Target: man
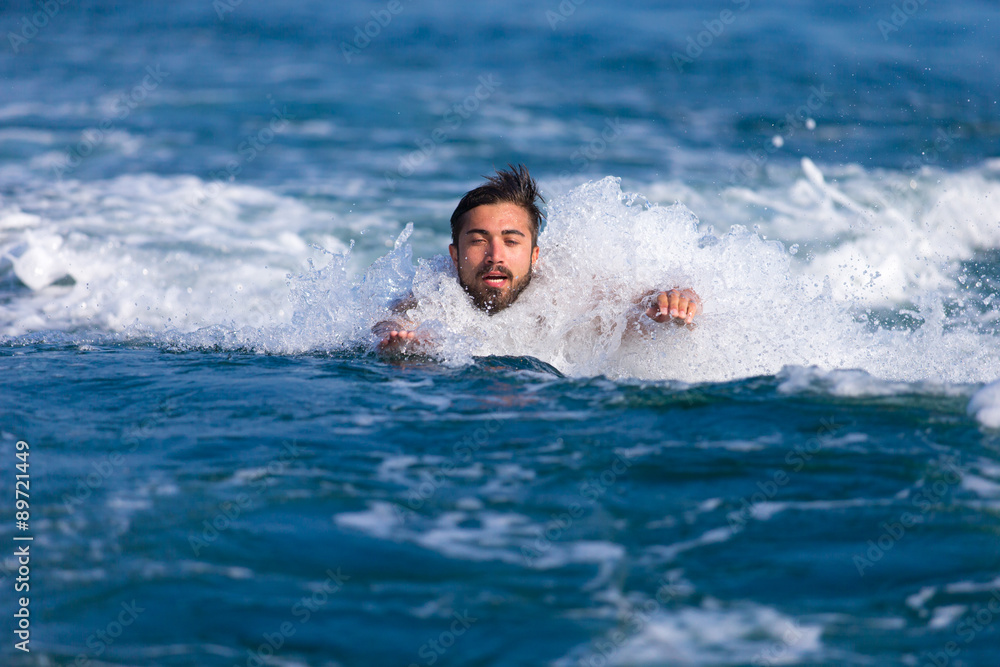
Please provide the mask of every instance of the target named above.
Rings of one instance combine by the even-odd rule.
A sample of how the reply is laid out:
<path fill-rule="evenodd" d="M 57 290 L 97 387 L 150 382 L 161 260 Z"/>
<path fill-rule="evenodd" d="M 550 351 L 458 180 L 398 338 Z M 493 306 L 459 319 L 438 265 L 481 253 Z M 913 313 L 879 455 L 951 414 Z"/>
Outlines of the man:
<path fill-rule="evenodd" d="M 448 249 L 460 283 L 476 308 L 493 315 L 511 306 L 530 283 L 539 252 L 537 241 L 542 216 L 535 199 L 544 201 L 537 191 L 537 186 L 524 165 L 510 166 L 510 170 L 500 170 L 483 185 L 468 192 L 459 203 L 451 218 L 452 242 Z M 673 288 L 665 291 L 651 291 L 645 297 L 655 297 L 645 315 L 657 322 L 692 323 L 693 317 L 701 311 L 700 298 L 692 289 Z M 395 307 L 397 318 L 380 322 L 372 328 L 379 340 L 378 350 L 389 353 L 403 353 L 418 347 L 425 341 L 416 330 L 416 325 L 405 320 L 404 312 L 416 305 L 411 297 Z"/>

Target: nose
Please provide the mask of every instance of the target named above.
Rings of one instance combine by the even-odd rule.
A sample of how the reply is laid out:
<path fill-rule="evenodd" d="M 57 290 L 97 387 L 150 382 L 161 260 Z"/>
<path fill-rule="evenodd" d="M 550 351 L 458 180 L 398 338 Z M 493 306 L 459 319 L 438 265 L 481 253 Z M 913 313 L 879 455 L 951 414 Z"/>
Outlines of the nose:
<path fill-rule="evenodd" d="M 486 260 L 491 264 L 504 264 L 504 251 L 505 249 L 502 238 L 497 238 L 490 241 L 487 246 Z"/>

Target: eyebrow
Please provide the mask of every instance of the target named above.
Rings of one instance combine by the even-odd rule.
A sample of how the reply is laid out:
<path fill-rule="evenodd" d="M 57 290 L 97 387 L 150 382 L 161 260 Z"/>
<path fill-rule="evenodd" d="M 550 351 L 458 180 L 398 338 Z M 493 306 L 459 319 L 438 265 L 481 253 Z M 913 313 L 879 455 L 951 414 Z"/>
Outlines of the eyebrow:
<path fill-rule="evenodd" d="M 506 229 L 501 232 L 501 236 L 508 235 L 514 235 L 526 238 L 525 234 L 519 230 L 515 229 Z M 490 234 L 487 230 L 481 229 L 470 229 L 465 232 L 466 235 L 473 234 L 477 234 L 485 236 L 489 236 Z"/>

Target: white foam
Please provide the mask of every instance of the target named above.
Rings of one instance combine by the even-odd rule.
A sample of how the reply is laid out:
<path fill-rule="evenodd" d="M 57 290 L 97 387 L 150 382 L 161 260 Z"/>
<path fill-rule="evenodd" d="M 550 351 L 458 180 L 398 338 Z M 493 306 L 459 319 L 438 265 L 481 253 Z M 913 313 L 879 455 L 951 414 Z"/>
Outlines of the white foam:
<path fill-rule="evenodd" d="M 683 207 L 647 207 L 621 194 L 616 180 L 610 178 L 582 187 L 550 206 L 548 227 L 539 240 L 543 250 L 534 282 L 514 307 L 491 318 L 469 307 L 448 260 L 442 257 L 418 265 L 413 289 L 421 304 L 412 314 L 417 320 L 434 325 L 446 341 L 441 355 L 452 361 L 483 354 L 531 354 L 573 374 L 667 378 L 698 380 L 776 371 L 767 360 L 774 345 L 803 360 L 804 346 L 787 345 L 786 322 L 777 323 L 765 313 L 748 308 L 761 286 L 785 300 L 792 297 L 788 274 L 780 269 L 787 262 L 775 246 L 740 228 L 723 238 L 705 240 L 692 213 Z M 705 300 L 705 313 L 696 332 L 644 322 L 638 299 L 651 289 L 677 285 L 694 285 Z M 734 312 L 754 318 L 755 337 L 760 344 L 757 356 L 736 355 L 717 344 L 728 331 L 740 338 L 732 343 L 746 349 L 747 323 L 733 321 Z M 787 308 L 791 320 L 806 322 L 805 308 Z M 845 355 L 826 356 L 825 361 L 836 366 L 847 362 Z M 760 280 L 747 284 L 748 270 Z"/>
<path fill-rule="evenodd" d="M 939 317 L 916 332 L 868 331 L 850 317 L 845 308 L 810 280 L 795 276 L 784 248 L 738 226 L 722 237 L 704 234 L 692 213 L 682 206 L 648 207 L 621 193 L 614 178 L 584 186 L 551 204 L 548 228 L 539 239 L 542 255 L 535 281 L 515 306 L 491 318 L 469 308 L 448 260 L 443 256 L 418 264 L 413 288 L 421 303 L 412 315 L 443 341 L 441 356 L 459 362 L 474 354 L 532 354 L 571 374 L 712 380 L 775 372 L 787 364 L 833 368 L 857 367 L 869 374 L 914 381 L 937 376 L 946 382 L 969 381 L 1000 367 L 984 345 L 984 336 L 965 331 L 945 334 Z M 667 287 L 679 284 L 695 286 L 705 300 L 705 311 L 695 331 L 659 326 L 639 318 L 640 329 L 628 326 L 634 300 L 650 287 Z M 907 386 L 880 386 L 860 375 L 835 378 L 844 395 L 907 391 Z"/>
<path fill-rule="evenodd" d="M 102 582 L 108 580 L 108 572 L 103 568 L 82 568 L 78 562 L 73 569 L 54 569 L 53 573 L 59 581 L 75 585 L 83 585 L 92 584 L 96 582 Z M 16 572 L 16 559 L 14 569 Z"/>
<path fill-rule="evenodd" d="M 1000 370 L 1000 363 L 984 343 L 993 338 L 969 331 L 945 332 L 943 319 L 932 304 L 926 307 L 928 322 L 915 332 L 871 331 L 851 318 L 848 305 L 839 303 L 814 280 L 795 273 L 782 246 L 738 226 L 721 238 L 707 233 L 684 206 L 659 207 L 643 205 L 638 197 L 622 195 L 614 178 L 583 186 L 551 204 L 548 227 L 539 240 L 542 252 L 535 280 L 515 306 L 491 318 L 469 307 L 448 259 L 442 256 L 419 262 L 412 287 L 421 304 L 410 314 L 442 342 L 437 352 L 447 360 L 460 363 L 475 354 L 531 354 L 571 374 L 704 381 L 773 373 L 788 365 L 860 369 L 865 373 L 832 377 L 834 389 L 846 395 L 888 394 L 914 390 L 903 385 L 887 385 L 866 376 L 912 381 L 968 382 Z M 657 325 L 637 315 L 635 300 L 650 288 L 693 285 L 705 300 L 705 310 L 695 330 Z M 786 389 L 794 385 L 794 378 L 786 378 Z M 637 329 L 629 324 L 631 317 L 640 323 Z"/>
<path fill-rule="evenodd" d="M 1000 428 L 1000 379 L 978 390 L 971 398 L 967 409 L 969 415 L 973 417 L 981 424 L 989 428 Z"/>
<path fill-rule="evenodd" d="M 575 563 L 597 565 L 599 569 L 597 580 L 606 579 L 613 570 L 613 565 L 624 557 L 624 547 L 613 542 L 589 540 L 544 542 L 538 549 L 538 537 L 543 535 L 547 525 L 537 524 L 522 514 L 469 510 L 445 512 L 431 518 L 407 516 L 403 507 L 382 501 L 372 501 L 366 510 L 334 515 L 334 522 L 342 528 L 359 531 L 372 537 L 414 544 L 447 557 L 465 561 L 498 561 L 527 568 L 543 570 L 563 567 Z M 462 503 L 466 507 L 476 507 L 476 503 Z"/>
<path fill-rule="evenodd" d="M 393 504 L 382 502 L 373 502 L 368 510 L 338 514 L 334 518 L 335 523 L 340 526 L 361 531 L 382 539 L 391 537 L 394 531 L 402 522 L 402 517 Z"/>
<path fill-rule="evenodd" d="M 312 253 L 309 245 L 312 241 L 338 251 L 344 244 L 324 232 L 328 216 L 293 200 L 239 184 L 218 188 L 191 177 L 165 178 L 140 174 L 94 184 L 69 181 L 58 186 L 26 193 L 22 201 L 0 207 L 0 227 L 10 231 L 0 241 L 0 275 L 6 259 L 14 276 L 31 290 L 0 306 L 0 335 L 14 336 L 35 330 L 85 330 L 119 332 L 136 323 L 145 330 L 191 330 L 210 325 L 258 327 L 292 320 L 287 274 L 298 271 Z"/>
<path fill-rule="evenodd" d="M 0 120 L 7 120 L 17 118 L 27 118 L 42 117 L 52 119 L 60 119 L 69 116 L 78 116 L 93 112 L 92 106 L 85 102 L 81 102 L 54 104 L 39 102 L 18 102 L 0 105 Z"/>
<path fill-rule="evenodd" d="M 50 144 L 54 143 L 55 139 L 55 134 L 50 131 L 38 130 L 33 128 L 23 127 L 6 127 L 0 129 L 0 143 L 9 142 L 22 142 L 27 143 Z"/>
<path fill-rule="evenodd" d="M 254 578 L 254 571 L 248 568 L 237 566 L 227 566 L 198 561 L 182 560 L 173 565 L 183 573 L 207 574 L 218 575 L 236 580 L 248 580 Z"/>
<path fill-rule="evenodd" d="M 962 477 L 961 485 L 963 489 L 970 491 L 983 498 L 1000 498 L 1000 484 L 970 473 L 966 472 Z"/>
<path fill-rule="evenodd" d="M 928 587 L 924 587 L 917 593 L 911 595 L 906 598 L 906 604 L 915 610 L 926 613 L 925 604 L 933 598 L 937 591 L 936 587 L 930 586 Z"/>
<path fill-rule="evenodd" d="M 777 375 L 779 382 L 778 391 L 784 393 L 817 393 L 845 397 L 866 397 L 889 396 L 903 394 L 962 395 L 964 390 L 932 381 L 918 382 L 894 382 L 875 377 L 865 371 L 857 369 L 840 369 L 828 370 L 816 367 L 786 366 Z"/>
<path fill-rule="evenodd" d="M 878 170 L 869 172 L 855 165 L 826 168 L 826 173 L 805 157 L 797 170 L 772 166 L 767 170 L 772 182 L 756 191 L 743 187 L 729 187 L 722 198 L 697 197 L 697 211 L 705 220 L 742 220 L 759 224 L 762 234 L 809 247 L 809 253 L 800 253 L 795 269 L 820 281 L 828 278 L 833 295 L 839 299 L 884 305 L 909 300 L 926 291 L 956 286 L 955 262 L 971 258 L 977 248 L 996 248 L 1000 243 L 1000 229 L 994 203 L 1000 195 L 1000 182 L 988 165 L 952 173 L 926 167 L 917 173 Z M 687 203 L 691 193 L 673 182 L 650 185 L 650 194 L 660 200 L 678 199 Z"/>
<path fill-rule="evenodd" d="M 398 228 L 398 221 L 379 215 L 338 216 L 314 203 L 243 185 L 232 185 L 204 198 L 209 185 L 193 177 L 125 176 L 110 181 L 40 184 L 0 201 L 0 278 L 16 278 L 20 286 L 0 302 L 0 336 L 15 336 L 45 330 L 103 332 L 146 338 L 168 345 L 249 348 L 272 353 L 349 349 L 372 344 L 371 325 L 388 315 L 390 302 L 412 290 L 420 304 L 410 313 L 434 342 L 430 351 L 446 363 L 465 364 L 473 355 L 532 355 L 571 375 L 703 382 L 781 373 L 781 391 L 821 391 L 849 397 L 947 391 L 945 385 L 986 382 L 1000 376 L 995 336 L 976 329 L 1000 320 L 996 301 L 965 325 L 946 315 L 944 305 L 959 289 L 957 265 L 979 248 L 1000 247 L 1000 228 L 985 202 L 1000 197 L 995 174 L 984 168 L 955 174 L 923 173 L 901 194 L 891 187 L 904 175 L 846 168 L 824 174 L 809 162 L 759 192 L 731 187 L 721 199 L 677 187 L 706 218 L 731 227 L 720 235 L 683 205 L 657 206 L 623 192 L 612 177 L 584 185 L 550 202 L 547 227 L 540 237 L 541 255 L 534 281 L 514 306 L 491 318 L 471 307 L 445 254 L 413 262 L 408 227 L 389 251 L 360 275 L 350 268 L 378 256 L 384 236 L 360 234 L 363 227 Z M 696 288 L 705 303 L 695 329 L 652 323 L 636 302 L 646 292 L 681 285 Z M 860 305 L 901 301 L 917 314 L 913 330 L 891 330 L 855 321 Z M 885 268 L 886 255 L 899 265 L 895 278 L 868 279 Z M 879 189 L 893 192 L 893 207 L 874 206 Z M 769 235 L 805 246 L 795 256 Z M 351 254 L 338 235 L 359 239 Z M 668 194 L 670 186 L 652 185 L 653 193 Z M 334 252 L 326 255 L 310 247 L 315 243 Z M 759 234 L 745 225 L 759 222 Z"/>
<path fill-rule="evenodd" d="M 649 552 L 663 558 L 666 561 L 671 561 L 680 553 L 704 546 L 721 543 L 727 541 L 732 538 L 735 534 L 733 530 L 727 527 L 719 527 L 707 531 L 696 538 L 666 546 L 654 546 L 649 548 Z"/>
<path fill-rule="evenodd" d="M 830 510 L 837 510 L 848 508 L 892 505 L 892 501 L 887 499 L 852 498 L 839 500 L 801 501 L 778 502 L 774 501 L 763 501 L 756 503 L 752 506 L 751 514 L 756 520 L 767 521 L 779 513 L 792 510 L 799 511 L 815 511 L 826 512 Z M 733 517 L 738 516 L 734 512 Z"/>
<path fill-rule="evenodd" d="M 409 487 L 419 494 L 422 485 L 430 484 L 432 488 L 450 478 L 479 479 L 485 474 L 483 463 L 479 461 L 471 462 L 467 465 L 461 465 L 461 459 L 436 456 L 389 455 L 379 464 L 376 475 L 378 479 Z M 502 477 L 504 470 L 496 470 L 493 477 Z"/>
<path fill-rule="evenodd" d="M 1000 589 L 1000 577 L 987 582 L 978 582 L 966 581 L 956 582 L 946 585 L 945 590 L 951 594 L 988 592 L 993 593 Z"/>
<path fill-rule="evenodd" d="M 956 620 L 969 608 L 964 605 L 946 605 L 934 609 L 932 617 L 928 623 L 929 629 L 944 629 L 952 626 Z"/>
<path fill-rule="evenodd" d="M 662 608 L 652 600 L 623 613 L 623 622 L 620 628 L 556 661 L 558 667 L 583 664 L 636 665 L 661 665 L 668 656 L 670 664 L 689 665 L 799 664 L 810 658 L 816 658 L 823 648 L 821 641 L 822 626 L 798 621 L 769 607 L 748 603 L 723 603 L 709 598 L 700 607 Z"/>

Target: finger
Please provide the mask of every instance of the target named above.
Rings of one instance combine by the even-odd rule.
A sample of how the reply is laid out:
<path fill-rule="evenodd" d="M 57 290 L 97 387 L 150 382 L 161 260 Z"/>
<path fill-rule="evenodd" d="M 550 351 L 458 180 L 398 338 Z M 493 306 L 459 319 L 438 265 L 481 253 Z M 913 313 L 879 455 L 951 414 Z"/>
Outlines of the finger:
<path fill-rule="evenodd" d="M 658 302 L 652 305 L 647 312 L 648 316 L 657 322 L 662 322 L 668 319 L 668 307 L 666 303 L 662 304 Z"/>
<path fill-rule="evenodd" d="M 685 295 L 689 300 L 695 309 L 694 314 L 697 314 L 701 312 L 701 300 L 698 294 L 694 290 L 690 289 L 685 289 Z"/>
<path fill-rule="evenodd" d="M 670 303 L 669 293 L 662 292 L 657 295 L 657 311 L 656 316 L 654 319 L 659 322 L 663 322 L 669 319 Z"/>
<path fill-rule="evenodd" d="M 688 299 L 681 296 L 678 300 L 676 319 L 682 319 L 686 317 L 690 303 Z"/>
<path fill-rule="evenodd" d="M 672 290 L 668 292 L 669 298 L 669 313 L 671 317 L 679 317 L 681 312 L 681 306 L 682 296 L 677 290 Z"/>
<path fill-rule="evenodd" d="M 405 342 L 404 332 L 398 331 L 390 331 L 388 334 L 380 343 L 380 348 L 396 347 Z"/>
<path fill-rule="evenodd" d="M 688 305 L 686 312 L 685 321 L 687 324 L 691 324 L 695 315 L 697 314 L 698 310 L 698 304 L 692 300 Z"/>

